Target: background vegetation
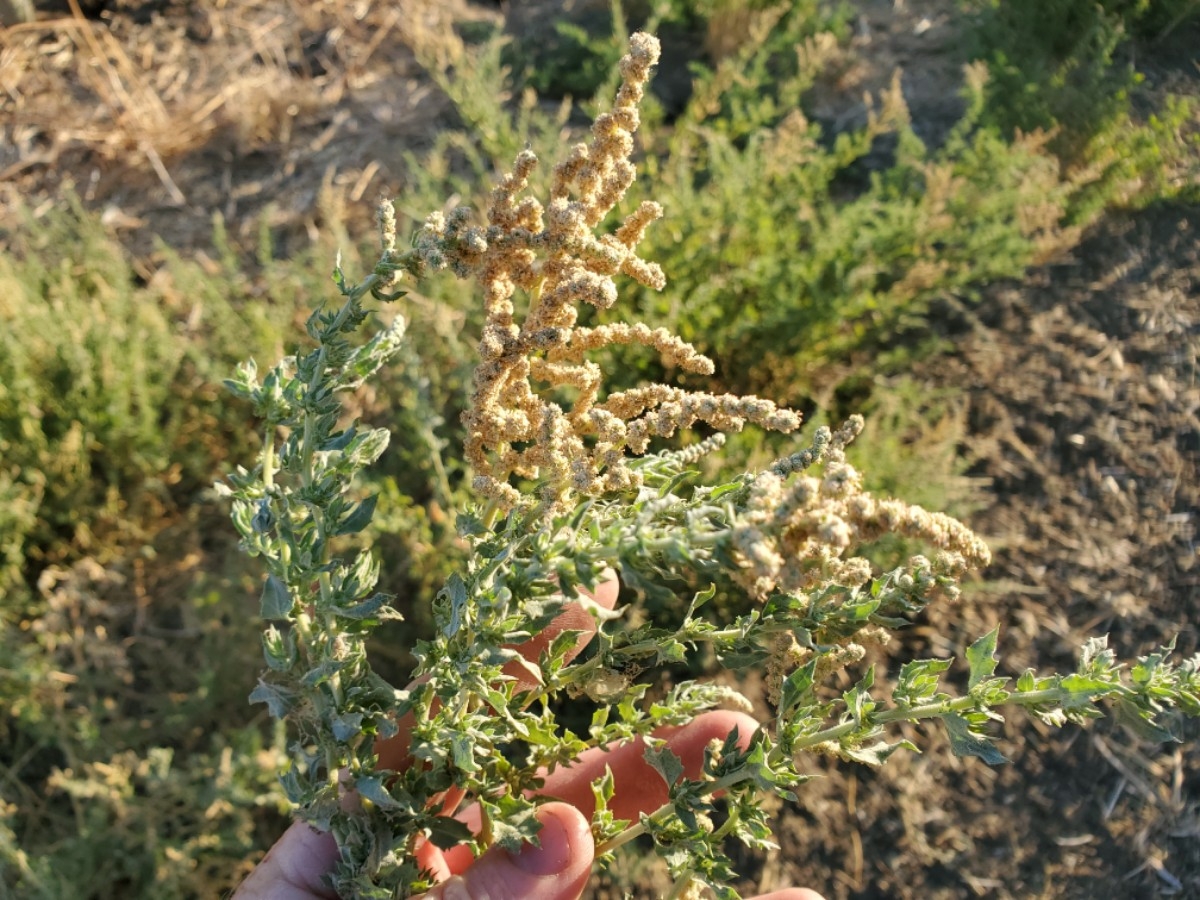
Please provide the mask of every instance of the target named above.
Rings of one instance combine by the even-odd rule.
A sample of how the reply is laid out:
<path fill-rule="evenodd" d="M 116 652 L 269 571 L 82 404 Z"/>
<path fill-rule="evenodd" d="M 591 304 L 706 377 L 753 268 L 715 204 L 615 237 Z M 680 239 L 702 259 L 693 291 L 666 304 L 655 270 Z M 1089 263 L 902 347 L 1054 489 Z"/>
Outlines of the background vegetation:
<path fill-rule="evenodd" d="M 632 288 L 622 299 L 715 357 L 722 386 L 794 404 L 820 423 L 860 409 L 875 423 L 855 452 L 877 488 L 964 516 L 984 503 L 964 446 L 965 403 L 952 387 L 935 388 L 910 373 L 953 356 L 955 335 L 942 324 L 973 309 L 986 286 L 1067 254 L 1094 223 L 1125 210 L 1200 201 L 1195 92 L 1153 70 L 1154 44 L 1193 26 L 1199 5 L 1185 0 L 994 0 L 948 6 L 946 26 L 963 36 L 961 102 L 953 119 L 929 130 L 914 120 L 899 76 L 847 118 L 830 119 L 821 100 L 860 63 L 861 3 L 672 0 L 658 5 L 585 6 L 584 14 L 537 30 L 515 10 L 507 23 L 474 13 L 427 28 L 394 23 L 429 81 L 447 98 L 435 136 L 393 153 L 404 179 L 398 202 L 412 225 L 453 196 L 480 205 L 492 179 L 526 143 L 547 159 L 603 105 L 613 63 L 634 26 L 655 25 L 668 46 L 641 149 L 645 172 L 632 199 L 657 198 L 669 211 L 645 250 L 670 276 L 661 295 Z M 309 200 L 316 213 L 308 244 L 276 229 L 270 205 L 235 236 L 215 214 L 192 240 L 121 241 L 100 204 L 63 189 L 48 207 L 19 203 L 1 228 L 0 285 L 0 898 L 212 897 L 233 886 L 284 825 L 285 806 L 274 779 L 286 742 L 245 699 L 260 667 L 255 585 L 262 574 L 241 558 L 211 483 L 256 452 L 253 414 L 223 394 L 219 383 L 243 357 L 271 361 L 296 343 L 309 307 L 327 295 L 334 250 L 355 271 L 357 230 L 328 182 Z M 370 538 L 380 549 L 389 588 L 410 599 L 409 622 L 377 647 L 384 666 L 402 667 L 428 598 L 459 557 L 450 512 L 465 502 L 458 416 L 472 359 L 479 305 L 464 285 L 440 280 L 412 295 L 407 356 L 358 402 L 369 420 L 393 425 L 393 449 L 371 477 L 382 498 Z M 752 436 L 730 447 L 731 467 L 775 455 Z M 658 364 L 633 354 L 614 361 L 632 382 Z M 307 66 L 353 66 L 330 48 L 303 57 Z"/>

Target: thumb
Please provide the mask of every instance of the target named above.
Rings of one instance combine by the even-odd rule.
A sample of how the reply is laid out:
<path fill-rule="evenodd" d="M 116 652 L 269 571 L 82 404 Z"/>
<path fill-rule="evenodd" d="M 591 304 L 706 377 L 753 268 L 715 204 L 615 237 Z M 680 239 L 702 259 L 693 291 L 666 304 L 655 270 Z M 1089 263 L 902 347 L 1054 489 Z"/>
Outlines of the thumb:
<path fill-rule="evenodd" d="M 588 823 L 575 807 L 561 802 L 551 802 L 542 806 L 537 814 L 542 827 L 537 836 L 541 846 L 525 845 L 517 855 L 495 846 L 474 862 L 460 875 L 453 876 L 422 896 L 423 900 L 578 900 L 588 880 L 594 856 L 594 843 Z"/>
<path fill-rule="evenodd" d="M 336 896 L 324 878 L 331 872 L 338 858 L 338 848 L 332 835 L 317 831 L 304 822 L 294 822 L 234 894 L 232 900 L 327 900 Z"/>

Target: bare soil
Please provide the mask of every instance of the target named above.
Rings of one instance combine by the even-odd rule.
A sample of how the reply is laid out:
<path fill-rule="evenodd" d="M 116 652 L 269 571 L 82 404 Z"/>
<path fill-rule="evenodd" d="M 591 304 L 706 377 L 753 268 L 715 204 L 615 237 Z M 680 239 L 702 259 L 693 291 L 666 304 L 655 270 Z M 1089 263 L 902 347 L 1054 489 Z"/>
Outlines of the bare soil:
<path fill-rule="evenodd" d="M 1087 637 L 1103 633 L 1122 659 L 1146 652 L 1176 634 L 1180 653 L 1196 653 L 1200 574 L 1195 529 L 1200 500 L 1200 388 L 1196 379 L 1200 332 L 1200 208 L 1163 207 L 1109 221 L 1090 233 L 1068 262 L 1034 271 L 1020 284 L 994 285 L 971 312 L 946 310 L 942 327 L 957 337 L 954 355 L 920 367 L 917 374 L 935 385 L 958 385 L 969 396 L 967 454 L 976 461 L 970 474 L 990 479 L 990 504 L 971 523 L 993 546 L 995 562 L 958 608 L 937 608 L 897 640 L 895 657 L 950 655 L 1000 622 L 1000 658 L 1008 673 L 1070 668 Z M 1019 717 L 998 729 L 1011 765 L 995 769 L 955 758 L 936 728 L 918 729 L 922 756 L 893 757 L 880 771 L 842 769 L 808 785 L 800 807 L 786 817 L 775 884 L 808 884 L 835 898 L 1129 898 L 1200 895 L 1200 727 L 1179 723 L 1192 744 L 1157 746 L 1136 741 L 1109 721 L 1060 732 Z"/>
<path fill-rule="evenodd" d="M 970 404 L 965 452 L 990 485 L 988 505 L 971 523 L 991 541 L 996 562 L 961 606 L 933 611 L 895 642 L 895 656 L 950 655 L 1000 622 L 1002 662 L 1009 672 L 1069 667 L 1086 637 L 1103 632 L 1126 659 L 1175 634 L 1181 653 L 1196 653 L 1200 573 L 1196 544 L 1200 449 L 1200 208 L 1162 207 L 1108 220 L 1092 231 L 1069 260 L 1033 271 L 1024 282 L 989 286 L 978 306 L 945 306 L 936 326 L 955 338 L 955 353 L 919 367 L 918 378 L 964 389 Z M 376 4 L 354 0 L 242 0 L 213 4 L 122 1 L 90 4 L 91 20 L 67 4 L 41 3 L 39 21 L 0 33 L 0 208 L 9 213 L 18 201 L 44 211 L 72 186 L 147 267 L 153 269 L 155 240 L 198 255 L 209 251 L 213 214 L 220 213 L 234 234 L 250 237 L 266 213 L 285 253 L 341 217 L 366 221 L 372 196 L 404 189 L 404 152 L 424 148 L 452 114 L 402 38 L 447 16 L 496 21 L 497 8 L 480 4 Z M 1012 764 L 998 769 L 954 758 L 936 729 L 920 729 L 921 756 L 898 755 L 881 771 L 813 763 L 826 774 L 806 787 L 801 804 L 781 809 L 780 852 L 745 860 L 746 891 L 807 884 L 834 898 L 1132 898 L 1200 896 L 1200 755 L 1196 725 L 1183 726 L 1192 744 L 1155 747 L 1137 743 L 1109 723 L 1061 732 L 1017 718 L 1000 726 Z M 875 0 L 861 4 L 857 63 L 817 96 L 819 116 L 851 125 L 863 90 L 882 87 L 895 64 L 906 67 L 905 90 L 921 135 L 934 142 L 958 113 L 955 35 L 946 28 L 950 2 L 897 4 Z"/>

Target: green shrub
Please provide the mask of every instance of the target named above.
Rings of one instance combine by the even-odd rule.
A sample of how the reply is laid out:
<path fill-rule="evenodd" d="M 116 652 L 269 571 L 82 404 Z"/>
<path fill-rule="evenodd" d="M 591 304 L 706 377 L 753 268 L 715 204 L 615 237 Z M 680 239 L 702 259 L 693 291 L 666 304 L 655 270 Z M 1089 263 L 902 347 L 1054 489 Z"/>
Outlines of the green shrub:
<path fill-rule="evenodd" d="M 591 9 L 571 18 L 557 18 L 551 32 L 541 29 L 506 47 L 505 60 L 521 74 L 520 81 L 523 87 L 533 88 L 540 96 L 556 98 L 572 97 L 586 100 L 594 96 L 609 79 L 627 43 L 628 33 L 622 4 L 615 0 L 608 10 Z"/>
<path fill-rule="evenodd" d="M 652 236 L 654 254 L 674 277 L 664 293 L 641 292 L 640 305 L 716 358 L 722 383 L 757 392 L 771 386 L 792 404 L 821 391 L 820 377 L 845 377 L 855 364 L 883 370 L 903 358 L 901 333 L 916 326 L 932 297 L 1000 277 L 1014 277 L 1067 240 L 1058 227 L 1067 194 L 1057 163 L 1036 138 L 1005 142 L 994 130 L 976 127 L 982 100 L 977 90 L 970 111 L 939 150 L 930 153 L 911 130 L 899 90 L 894 88 L 865 129 L 838 135 L 827 148 L 819 128 L 798 112 L 749 138 L 744 147 L 708 129 L 677 135 L 668 160 L 637 189 L 658 196 L 672 213 L 671 225 Z M 863 172 L 864 159 L 880 146 L 890 149 L 890 165 Z M 706 162 L 699 176 L 688 173 L 685 162 L 698 157 Z"/>
<path fill-rule="evenodd" d="M 984 120 L 1008 133 L 1039 129 L 1053 134 L 1051 147 L 1067 166 L 1080 173 L 1078 194 L 1070 199 L 1069 218 L 1084 225 L 1106 207 L 1123 204 L 1138 205 L 1178 193 L 1187 178 L 1171 177 L 1182 166 L 1194 172 L 1194 141 L 1182 136 L 1195 104 L 1171 95 L 1156 104 L 1160 110 L 1143 118 L 1134 114 L 1131 98 L 1143 83 L 1129 48 L 1131 37 L 1152 42 L 1200 10 L 1195 0 L 978 0 L 967 5 L 973 11 L 971 55 L 986 62 L 991 73 Z M 1141 54 L 1153 53 L 1153 46 L 1140 50 Z"/>
<path fill-rule="evenodd" d="M 17 804 L 0 807 L 0 899 L 59 900 L 64 897 L 213 898 L 226 893 L 245 872 L 242 861 L 260 845 L 265 835 L 279 829 L 284 809 L 274 773 L 284 755 L 283 733 L 277 728 L 270 744 L 263 743 L 260 727 L 222 728 L 206 749 L 183 757 L 170 747 L 121 750 L 110 757 L 53 770 L 45 783 L 45 795 L 25 794 Z"/>
<path fill-rule="evenodd" d="M 13 499 L 0 538 L 8 564 L 0 577 L 0 589 L 22 593 L 21 581 L 35 582 L 39 569 L 92 556 L 103 562 L 113 553 L 144 540 L 158 521 L 177 512 L 181 502 L 209 483 L 221 462 L 245 446 L 245 419 L 217 402 L 215 371 L 245 350 L 272 348 L 289 313 L 259 303 L 241 305 L 229 299 L 232 277 L 197 279 L 198 265 L 177 263 L 172 275 L 143 286 L 120 247 L 72 197 L 62 208 L 37 221 L 28 211 L 0 266 L 0 487 Z"/>
<path fill-rule="evenodd" d="M 0 783 L 6 830 L 0 834 L 4 896 L 61 897 L 87 885 L 93 896 L 140 896 L 158 883 L 169 896 L 201 896 L 205 879 L 189 894 L 190 867 L 206 853 L 217 853 L 226 887 L 230 869 L 251 845 L 246 825 L 270 793 L 269 762 L 243 757 L 258 728 L 241 731 L 249 716 L 225 717 L 241 692 L 219 675 L 253 667 L 253 654 L 219 651 L 221 633 L 239 605 L 231 588 L 246 570 L 233 556 L 213 562 L 213 548 L 233 554 L 233 541 L 205 538 L 213 511 L 202 498 L 227 461 L 249 446 L 247 415 L 219 402 L 216 373 L 248 350 L 274 352 L 295 308 L 238 302 L 239 275 L 227 268 L 215 273 L 177 258 L 147 282 L 95 217 L 70 197 L 43 219 L 26 211 L 0 262 L 0 492 L 5 500 L 0 518 Z M 208 737 L 218 730 L 239 746 L 227 781 L 200 788 L 218 753 Z M 229 804 L 254 779 L 254 803 Z M 226 599 L 216 604 L 202 598 L 218 582 Z M 198 558 L 211 568 L 196 572 Z"/>
<path fill-rule="evenodd" d="M 72 197 L 42 219 L 25 211 L 0 262 L 0 785 L 0 897 L 214 897 L 237 882 L 243 861 L 280 827 L 278 787 L 273 777 L 282 738 L 245 707 L 246 686 L 261 660 L 245 605 L 254 588 L 210 487 L 259 440 L 251 412 L 227 403 L 220 385 L 232 365 L 247 355 L 276 357 L 313 297 L 325 292 L 337 243 L 351 265 L 357 257 L 330 198 L 324 198 L 325 241 L 287 262 L 278 259 L 266 226 L 249 252 L 232 244 L 219 218 L 214 222 L 212 258 L 158 247 L 154 272 L 133 263 L 96 217 Z M 439 397 L 461 396 L 468 373 L 459 315 L 432 298 L 418 326 L 425 366 L 410 352 L 358 402 L 373 416 L 389 409 L 395 453 L 364 487 L 383 492 L 387 501 L 373 533 L 390 556 L 386 574 L 397 592 L 416 593 L 455 564 L 457 539 L 447 514 L 462 474 L 440 462 L 442 420 L 458 413 Z M 381 672 L 402 662 L 416 635 L 384 635 Z"/>
<path fill-rule="evenodd" d="M 795 45 L 818 33 L 836 31 L 844 38 L 850 16 L 850 5 L 816 0 L 782 3 L 767 0 L 664 0 L 646 3 L 613 1 L 607 10 L 594 3 L 564 12 L 572 18 L 555 20 L 552 31 L 535 26 L 504 49 L 504 60 L 516 73 L 519 86 L 534 88 L 540 96 L 557 98 L 572 97 L 593 113 L 591 100 L 615 87 L 615 64 L 628 47 L 629 19 L 636 28 L 674 35 L 677 53 L 685 46 L 697 56 L 690 61 L 694 73 L 710 71 L 747 45 L 754 47 L 765 39 L 767 53 L 755 53 L 748 70 L 720 96 L 731 113 L 747 103 L 790 103 L 772 82 L 785 82 L 796 67 Z M 738 116 L 728 114 L 721 119 L 737 128 Z M 758 89 L 771 84 L 771 90 Z"/>

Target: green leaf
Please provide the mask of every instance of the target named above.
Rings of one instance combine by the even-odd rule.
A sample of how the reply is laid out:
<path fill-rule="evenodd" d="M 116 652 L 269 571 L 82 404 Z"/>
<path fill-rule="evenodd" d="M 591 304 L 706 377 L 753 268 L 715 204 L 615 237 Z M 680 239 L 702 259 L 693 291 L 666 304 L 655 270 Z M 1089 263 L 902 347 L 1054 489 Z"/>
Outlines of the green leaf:
<path fill-rule="evenodd" d="M 390 620 L 403 621 L 403 616 L 388 605 L 394 599 L 394 595 L 383 593 L 377 593 L 371 597 L 359 603 L 344 607 L 336 607 L 334 611 L 335 615 L 342 618 L 357 620 L 372 618 L 385 618 Z"/>
<path fill-rule="evenodd" d="M 708 588 L 697 592 L 694 596 L 685 618 L 686 619 L 692 618 L 696 611 L 712 600 L 716 593 L 716 585 L 711 583 Z"/>
<path fill-rule="evenodd" d="M 675 489 L 680 485 L 690 480 L 696 473 L 692 471 L 685 470 L 672 476 L 669 480 L 660 487 L 658 493 L 659 498 L 663 498 L 675 495 Z"/>
<path fill-rule="evenodd" d="M 340 671 L 348 664 L 344 660 L 326 660 L 306 673 L 301 680 L 301 684 L 307 687 L 315 687 L 325 682 L 335 673 Z"/>
<path fill-rule="evenodd" d="M 341 714 L 331 719 L 330 726 L 335 739 L 340 742 L 345 743 L 362 732 L 363 714 L 359 712 Z"/>
<path fill-rule="evenodd" d="M 232 379 L 224 379 L 221 384 L 226 390 L 238 398 L 244 400 L 253 400 L 256 386 L 248 383 Z"/>
<path fill-rule="evenodd" d="M 970 645 L 966 651 L 966 655 L 970 670 L 968 685 L 968 690 L 972 689 L 983 680 L 992 676 L 997 666 L 997 660 L 995 656 L 999 628 L 998 624 L 993 630 Z"/>
<path fill-rule="evenodd" d="M 268 575 L 260 600 L 260 609 L 262 618 L 269 620 L 279 620 L 289 618 L 293 607 L 293 600 L 284 582 L 274 575 Z"/>
<path fill-rule="evenodd" d="M 1108 636 L 1104 635 L 1087 639 L 1081 652 L 1078 670 L 1079 674 L 1096 675 L 1102 675 L 1111 669 L 1115 664 L 1115 659 L 1112 651 L 1107 648 Z"/>
<path fill-rule="evenodd" d="M 337 599 L 342 602 L 352 601 L 373 588 L 378 581 L 380 566 L 379 559 L 367 548 L 358 553 L 350 567 L 342 570 Z"/>
<path fill-rule="evenodd" d="M 359 533 L 371 522 L 378 500 L 378 493 L 362 501 L 354 510 L 339 523 L 333 533 L 336 536 Z"/>
<path fill-rule="evenodd" d="M 287 688 L 264 681 L 260 679 L 259 683 L 249 696 L 249 703 L 265 703 L 268 707 L 269 714 L 275 719 L 284 719 L 292 705 L 294 693 Z"/>
<path fill-rule="evenodd" d="M 482 770 L 475 760 L 474 751 L 475 742 L 470 734 L 456 734 L 451 740 L 451 749 L 454 765 L 461 771 L 473 774 Z"/>
<path fill-rule="evenodd" d="M 1018 692 L 1026 693 L 1034 690 L 1036 683 L 1036 676 L 1033 669 L 1026 669 L 1017 680 L 1016 688 Z"/>
<path fill-rule="evenodd" d="M 796 709 L 803 704 L 810 705 L 816 700 L 813 691 L 817 658 L 813 658 L 806 664 L 798 668 L 787 677 L 782 688 L 779 709 L 779 716 L 783 719 L 789 718 Z"/>
<path fill-rule="evenodd" d="M 874 682 L 874 665 L 868 667 L 861 680 L 853 688 L 843 693 L 843 699 L 848 711 L 857 725 L 861 726 L 863 722 L 863 717 L 873 711 L 876 705 L 869 692 Z"/>
<path fill-rule="evenodd" d="M 940 716 L 947 729 L 950 738 L 952 750 L 958 757 L 973 756 L 980 758 L 989 765 L 1000 765 L 1009 761 L 1002 755 L 988 738 L 973 731 L 969 722 L 964 718 L 953 712 L 947 712 Z"/>
<path fill-rule="evenodd" d="M 567 654 L 573 650 L 583 632 L 578 630 L 565 630 L 554 637 L 549 647 L 541 653 L 538 663 L 543 680 L 551 679 L 563 669 Z"/>
<path fill-rule="evenodd" d="M 539 845 L 537 834 L 542 827 L 537 818 L 537 805 L 523 797 L 504 795 L 493 802 L 481 800 L 480 805 L 491 824 L 494 844 L 513 853 L 518 852 L 525 843 Z"/>
<path fill-rule="evenodd" d="M 925 660 L 912 660 L 901 667 L 897 685 L 893 692 L 893 699 L 898 705 L 917 705 L 924 701 L 932 699 L 937 692 L 940 675 L 950 667 L 952 661 L 941 659 L 929 659 Z"/>
<path fill-rule="evenodd" d="M 686 660 L 686 646 L 677 640 L 669 639 L 665 639 L 658 645 L 657 661 L 660 665 L 665 662 L 672 663 L 684 663 Z"/>
<path fill-rule="evenodd" d="M 467 603 L 467 590 L 464 581 L 457 572 L 453 572 L 448 578 L 445 585 L 439 593 L 436 599 L 441 602 L 438 611 L 442 633 L 447 638 L 452 637 L 458 632 L 462 624 L 462 616 Z"/>
<path fill-rule="evenodd" d="M 911 742 L 907 740 L 902 740 L 892 745 L 882 741 L 868 747 L 857 747 L 843 748 L 842 752 L 848 758 L 854 761 L 876 767 L 881 765 L 894 753 L 900 749 L 904 749 L 919 753 L 919 749 Z"/>
<path fill-rule="evenodd" d="M 300 805 L 310 798 L 309 790 L 301 783 L 297 769 L 293 765 L 279 777 L 280 784 L 289 802 L 294 805 Z"/>
<path fill-rule="evenodd" d="M 473 511 L 468 511 L 457 515 L 455 522 L 456 533 L 461 537 L 470 537 L 479 536 L 487 533 L 487 527 L 479 516 Z"/>
<path fill-rule="evenodd" d="M 358 434 L 343 453 L 343 458 L 339 463 L 339 467 L 344 467 L 352 471 L 370 465 L 376 461 L 386 448 L 390 440 L 390 431 L 381 428 Z"/>
<path fill-rule="evenodd" d="M 604 775 L 599 777 L 592 782 L 591 786 L 597 812 L 605 810 L 615 793 L 615 780 L 611 768 L 606 765 Z"/>
<path fill-rule="evenodd" d="M 386 292 L 377 287 L 371 290 L 372 296 L 384 302 L 392 302 L 408 295 L 408 292 L 400 290 L 392 292 Z"/>
<path fill-rule="evenodd" d="M 1006 687 L 1011 679 L 1007 677 L 998 677 L 984 680 L 977 685 L 973 694 L 984 706 L 994 708 L 1004 706 L 1010 701 L 1011 693 Z"/>
<path fill-rule="evenodd" d="M 322 452 L 342 451 L 353 440 L 357 433 L 357 427 L 353 425 L 348 428 L 340 432 L 333 434 L 322 444 L 320 448 Z"/>
<path fill-rule="evenodd" d="M 661 748 L 647 747 L 644 756 L 647 763 L 659 773 L 666 783 L 668 788 L 673 787 L 683 774 L 684 770 L 682 762 L 679 757 L 664 744 Z"/>
<path fill-rule="evenodd" d="M 433 819 L 429 826 L 429 840 L 440 849 L 447 850 L 462 844 L 469 843 L 474 836 L 468 827 L 456 818 L 440 816 Z"/>
<path fill-rule="evenodd" d="M 1178 742 L 1178 739 L 1172 733 L 1155 723 L 1151 712 L 1140 707 L 1131 700 L 1121 699 L 1114 704 L 1114 719 L 1141 739 L 1159 743 Z"/>
<path fill-rule="evenodd" d="M 408 805 L 401 802 L 388 791 L 380 777 L 376 776 L 363 776 L 355 779 L 354 788 L 359 795 L 374 804 L 383 811 L 399 811 L 409 809 Z"/>
<path fill-rule="evenodd" d="M 269 499 L 264 497 L 259 501 L 257 510 L 251 521 L 251 527 L 256 534 L 265 534 L 273 525 L 275 521 L 270 505 Z"/>
<path fill-rule="evenodd" d="M 269 626 L 264 633 L 262 639 L 266 664 L 274 671 L 288 671 L 295 663 L 298 656 L 298 650 L 294 630 L 282 633 L 273 626 Z"/>
<path fill-rule="evenodd" d="M 349 291 L 342 268 L 340 264 L 340 252 L 339 250 L 331 276 L 334 283 L 342 295 L 347 295 Z"/>
<path fill-rule="evenodd" d="M 709 501 L 714 502 L 723 496 L 733 492 L 739 491 L 745 487 L 745 483 L 739 480 L 716 486 L 710 489 L 708 496 Z"/>
<path fill-rule="evenodd" d="M 849 601 L 843 604 L 839 612 L 842 618 L 851 623 L 866 621 L 878 610 L 881 604 L 881 599 L 869 595 L 855 602 Z"/>

